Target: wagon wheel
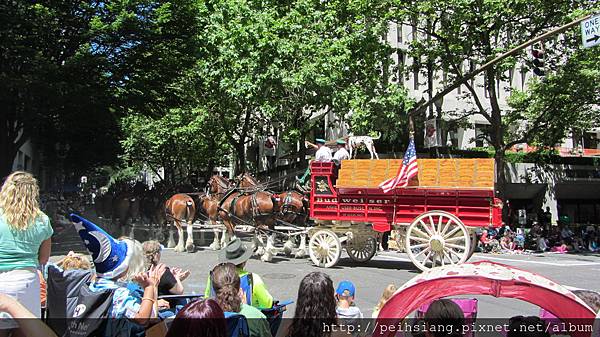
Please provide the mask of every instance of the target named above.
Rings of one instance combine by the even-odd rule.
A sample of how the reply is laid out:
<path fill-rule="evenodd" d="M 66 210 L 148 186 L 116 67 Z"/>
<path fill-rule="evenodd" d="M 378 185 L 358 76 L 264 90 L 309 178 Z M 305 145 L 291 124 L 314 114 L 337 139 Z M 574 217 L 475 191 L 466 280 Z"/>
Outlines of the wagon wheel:
<path fill-rule="evenodd" d="M 353 240 L 347 244 L 346 250 L 349 256 L 353 261 L 360 262 L 366 262 L 370 260 L 375 254 L 377 249 L 378 243 L 375 237 L 368 237 L 361 240 Z"/>
<path fill-rule="evenodd" d="M 431 211 L 418 216 L 411 224 L 408 228 L 406 234 L 406 251 L 413 264 L 423 271 L 438 266 L 451 265 L 463 263 L 470 257 L 471 249 L 471 236 L 467 227 L 455 215 L 442 211 Z"/>
<path fill-rule="evenodd" d="M 323 229 L 318 231 L 310 237 L 309 246 L 309 255 L 314 264 L 320 267 L 328 268 L 334 266 L 340 258 L 341 252 L 341 244 L 339 239 L 335 233 L 330 230 Z"/>
<path fill-rule="evenodd" d="M 467 260 L 471 258 L 475 251 L 475 249 L 477 246 L 477 234 L 473 231 L 471 234 L 471 245 L 469 253 Z"/>

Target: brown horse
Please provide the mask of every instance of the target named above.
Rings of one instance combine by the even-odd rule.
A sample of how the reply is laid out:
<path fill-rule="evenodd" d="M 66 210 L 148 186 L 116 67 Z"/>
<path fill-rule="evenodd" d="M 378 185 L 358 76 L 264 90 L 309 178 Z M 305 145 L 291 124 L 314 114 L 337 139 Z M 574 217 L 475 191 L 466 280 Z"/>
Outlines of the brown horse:
<path fill-rule="evenodd" d="M 290 190 L 282 193 L 276 196 L 277 202 L 277 209 L 279 210 L 275 215 L 278 219 L 288 223 L 295 224 L 301 226 L 305 225 L 307 221 L 309 200 L 304 194 L 294 190 Z M 258 180 L 248 173 L 244 173 L 236 178 L 238 186 L 248 191 L 254 188 L 259 188 L 263 186 Z"/>
<path fill-rule="evenodd" d="M 176 247 L 173 238 L 173 232 L 171 228 L 169 231 L 169 236 L 168 247 L 171 248 L 175 247 L 175 252 L 182 252 L 186 250 L 191 253 L 195 251 L 193 236 L 193 222 L 195 218 L 196 208 L 194 201 L 189 195 L 181 193 L 171 196 L 165 203 L 165 210 L 167 221 L 173 220 L 173 222 L 178 232 L 178 242 Z M 184 233 L 182 224 L 187 225 L 187 232 L 188 236 L 184 246 Z"/>
<path fill-rule="evenodd" d="M 208 181 L 208 190 L 211 195 L 217 195 L 220 200 L 218 207 L 218 217 L 223 220 L 229 234 L 234 235 L 235 223 L 251 223 L 261 227 L 265 226 L 269 227 L 273 227 L 274 223 L 274 214 L 277 209 L 277 203 L 275 197 L 271 193 L 260 191 L 249 193 L 242 192 L 236 189 L 232 189 L 227 180 L 223 177 L 215 175 Z"/>
<path fill-rule="evenodd" d="M 245 189 L 255 188 L 262 187 L 262 185 L 255 177 L 250 174 L 246 172 L 239 176 L 235 178 L 236 184 L 237 182 L 238 187 Z"/>
<path fill-rule="evenodd" d="M 305 226 L 308 215 L 308 209 L 309 201 L 307 197 L 301 193 L 293 190 L 288 191 L 278 195 L 278 209 L 277 218 L 282 221 L 300 226 Z"/>
<path fill-rule="evenodd" d="M 280 221 L 284 224 L 286 223 L 299 226 L 305 226 L 308 218 L 309 200 L 306 194 L 294 190 L 291 190 L 275 195 L 277 203 L 277 211 L 274 215 L 276 220 Z M 259 183 L 252 175 L 245 173 L 236 178 L 238 185 L 247 191 L 265 188 L 264 184 Z M 267 239 L 267 243 L 264 249 L 265 253 L 262 257 L 263 261 L 270 261 L 270 257 L 276 250 L 273 245 L 275 239 L 272 237 Z M 300 258 L 306 256 L 306 236 L 301 234 L 299 244 L 295 256 Z M 288 239 L 284 244 L 283 249 L 287 256 L 291 254 L 295 245 L 289 236 Z M 261 238 L 255 236 L 255 244 L 261 252 L 263 242 Z"/>

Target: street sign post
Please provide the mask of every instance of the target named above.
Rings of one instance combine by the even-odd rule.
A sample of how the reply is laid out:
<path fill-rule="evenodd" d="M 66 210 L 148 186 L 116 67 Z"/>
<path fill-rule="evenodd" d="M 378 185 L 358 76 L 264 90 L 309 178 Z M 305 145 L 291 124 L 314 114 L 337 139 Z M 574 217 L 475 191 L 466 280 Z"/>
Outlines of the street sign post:
<path fill-rule="evenodd" d="M 588 48 L 596 45 L 600 44 L 600 14 L 591 17 L 581 22 L 582 42 L 584 47 Z"/>

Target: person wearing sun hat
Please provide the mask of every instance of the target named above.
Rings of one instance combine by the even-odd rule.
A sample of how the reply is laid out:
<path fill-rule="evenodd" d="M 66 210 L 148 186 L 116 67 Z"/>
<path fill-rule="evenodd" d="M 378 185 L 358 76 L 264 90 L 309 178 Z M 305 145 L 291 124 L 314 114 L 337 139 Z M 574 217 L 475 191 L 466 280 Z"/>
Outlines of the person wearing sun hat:
<path fill-rule="evenodd" d="M 251 303 L 246 303 L 255 307 L 263 309 L 266 308 L 271 308 L 273 305 L 273 298 L 267 289 L 265 284 L 261 277 L 258 274 L 249 272 L 245 270 L 246 263 L 253 253 L 253 251 L 238 238 L 236 238 L 228 243 L 224 248 L 219 251 L 218 260 L 219 264 L 227 263 L 231 263 L 235 265 L 241 279 L 242 278 L 247 275 L 251 281 L 252 294 L 249 297 Z M 212 290 L 210 275 L 209 275 L 205 292 L 205 297 L 207 298 L 211 296 Z"/>
<path fill-rule="evenodd" d="M 335 153 L 333 159 L 339 164 L 337 165 L 341 164 L 341 161 L 350 159 L 350 157 L 349 153 L 346 149 L 346 142 L 342 139 L 338 139 L 336 142 L 337 147 L 337 151 Z"/>
<path fill-rule="evenodd" d="M 331 162 L 332 160 L 332 152 L 330 148 L 326 146 L 325 145 L 326 141 L 324 139 L 318 138 L 316 140 L 317 147 L 317 151 L 315 155 L 315 160 L 318 162 Z"/>
<path fill-rule="evenodd" d="M 126 318 L 140 325 L 146 325 L 150 319 L 156 317 L 157 286 L 161 276 L 165 269 L 165 265 L 159 265 L 150 269 L 149 273 L 141 272 L 132 277 L 133 281 L 140 285 L 143 290 L 143 294 L 141 298 L 120 282 L 130 271 L 129 266 L 131 262 L 144 258 L 143 253 L 130 239 L 116 240 L 101 228 L 92 222 L 76 214 L 71 214 L 70 218 L 81 239 L 92 257 L 96 274 L 95 280 L 89 284 L 89 290 L 93 292 L 99 292 L 109 289 L 114 290 L 112 301 L 112 306 L 107 318 Z"/>

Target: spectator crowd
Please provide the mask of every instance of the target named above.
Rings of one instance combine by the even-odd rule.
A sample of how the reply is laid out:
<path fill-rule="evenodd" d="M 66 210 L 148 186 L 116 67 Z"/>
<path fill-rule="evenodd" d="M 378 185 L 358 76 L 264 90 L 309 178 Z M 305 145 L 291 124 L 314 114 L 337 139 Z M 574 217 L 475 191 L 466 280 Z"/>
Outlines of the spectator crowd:
<path fill-rule="evenodd" d="M 526 251 L 535 252 L 553 252 L 557 253 L 580 252 L 587 252 L 596 253 L 600 252 L 600 227 L 589 224 L 583 226 L 571 227 L 565 224 L 559 222 L 558 225 L 554 226 L 533 222 L 531 228 L 518 228 L 506 225 L 498 229 L 490 227 L 481 231 L 478 235 L 478 248 L 481 252 L 492 253 L 507 253 L 518 254 Z"/>

